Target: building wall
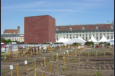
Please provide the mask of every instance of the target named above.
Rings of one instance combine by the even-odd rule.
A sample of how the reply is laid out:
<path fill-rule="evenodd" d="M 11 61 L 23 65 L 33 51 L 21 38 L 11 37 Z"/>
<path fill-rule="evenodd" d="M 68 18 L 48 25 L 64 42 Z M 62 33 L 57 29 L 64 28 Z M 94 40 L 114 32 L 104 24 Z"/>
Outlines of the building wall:
<path fill-rule="evenodd" d="M 84 35 L 84 39 L 86 39 L 86 33 L 87 35 L 87 40 L 89 40 L 94 33 L 94 37 L 95 39 L 100 40 L 102 37 L 102 35 L 106 35 L 104 36 L 108 39 L 113 39 L 114 35 L 114 31 L 110 31 L 112 30 L 108 31 L 103 31 L 99 32 L 101 31 L 95 32 L 91 31 L 93 32 L 88 32 L 84 33 L 86 32 L 82 33 L 84 32 L 78 33 L 79 32 L 70 33 L 69 30 L 67 34 L 67 32 L 64 33 L 60 32 L 61 33 L 57 32 L 59 33 L 55 32 L 56 39 L 54 40 L 59 40 L 60 37 L 67 38 L 71 39 L 70 38 L 70 34 L 71 36 L 71 38 L 78 38 L 79 36 L 83 38 L 83 33 Z M 10 39 L 11 41 L 15 41 L 24 42 L 24 34 L 1 34 L 1 38 L 2 37 L 6 39 Z M 81 36 L 79 35 L 82 34 Z M 67 36 L 68 35 L 68 38 Z M 97 38 L 98 38 L 99 39 L 97 39 Z"/>
<path fill-rule="evenodd" d="M 93 35 L 95 39 L 99 41 L 102 37 L 103 35 L 108 39 L 113 39 L 114 35 L 114 30 L 109 30 L 107 31 L 97 31 L 83 32 L 85 31 L 77 32 L 70 32 L 72 31 L 64 32 L 56 32 L 56 36 L 55 34 L 56 38 L 56 40 L 59 40 L 60 37 L 71 39 L 74 38 L 78 38 L 79 36 L 84 39 L 86 40 L 92 39 L 91 38 L 92 34 Z M 86 39 L 86 38 L 87 38 L 88 39 Z"/>
<path fill-rule="evenodd" d="M 5 38 L 6 40 L 10 39 L 12 41 L 24 42 L 24 34 L 1 34 L 1 37 Z"/>
<path fill-rule="evenodd" d="M 54 29 L 55 23 L 55 19 L 51 17 L 48 15 L 43 15 L 45 16 L 40 16 L 26 17 L 24 19 L 24 42 L 25 44 L 32 43 L 38 43 L 39 44 L 47 42 L 55 42 L 55 36 L 54 32 L 56 31 L 54 31 L 55 27 Z"/>
<path fill-rule="evenodd" d="M 55 42 L 55 33 L 56 29 L 55 24 L 55 19 L 49 16 L 49 25 L 48 29 L 49 33 L 48 32 L 49 36 L 48 34 L 49 38 L 49 43 L 50 41 Z"/>

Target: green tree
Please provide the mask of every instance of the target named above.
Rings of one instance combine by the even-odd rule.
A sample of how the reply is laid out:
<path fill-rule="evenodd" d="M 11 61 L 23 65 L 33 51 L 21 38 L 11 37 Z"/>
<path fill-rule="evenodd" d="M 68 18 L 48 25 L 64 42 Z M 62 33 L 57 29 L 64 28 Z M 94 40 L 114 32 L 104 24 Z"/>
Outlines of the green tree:
<path fill-rule="evenodd" d="M 92 42 L 87 42 L 89 41 L 85 42 L 85 45 L 94 45 L 94 43 Z"/>

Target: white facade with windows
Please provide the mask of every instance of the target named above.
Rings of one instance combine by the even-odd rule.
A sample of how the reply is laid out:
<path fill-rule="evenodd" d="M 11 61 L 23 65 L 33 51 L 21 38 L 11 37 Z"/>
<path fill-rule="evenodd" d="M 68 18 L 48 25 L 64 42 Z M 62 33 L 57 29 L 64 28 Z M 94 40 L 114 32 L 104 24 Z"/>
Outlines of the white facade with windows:
<path fill-rule="evenodd" d="M 24 42 L 24 34 L 1 34 L 1 37 L 5 38 L 6 40 L 10 39 L 12 41 Z"/>
<path fill-rule="evenodd" d="M 71 26 L 73 25 L 69 26 L 56 26 L 56 33 L 55 38 L 56 36 L 56 41 L 58 41 L 60 37 L 64 38 L 68 38 L 69 39 L 81 37 L 82 38 L 85 40 L 87 40 L 91 39 L 92 34 L 97 41 L 98 41 L 102 38 L 103 34 L 107 39 L 113 39 L 114 37 L 114 24 L 106 23 L 108 24 L 99 24 L 95 25 L 97 24 L 89 25 L 80 25 L 82 26 L 78 25 L 75 25 Z M 76 28 L 74 27 L 81 28 L 77 30 L 78 29 L 74 29 Z M 90 25 L 91 27 L 92 28 L 89 27 Z"/>
<path fill-rule="evenodd" d="M 81 31 L 83 32 L 57 32 L 56 35 L 56 39 L 57 41 L 60 37 L 65 38 L 71 39 L 74 38 L 78 38 L 79 36 L 86 40 L 92 39 L 91 38 L 92 34 L 96 40 L 100 40 L 101 39 L 103 35 L 108 39 L 112 39 L 114 36 L 114 31 L 91 31 L 87 32 L 89 31 L 85 32 Z"/>

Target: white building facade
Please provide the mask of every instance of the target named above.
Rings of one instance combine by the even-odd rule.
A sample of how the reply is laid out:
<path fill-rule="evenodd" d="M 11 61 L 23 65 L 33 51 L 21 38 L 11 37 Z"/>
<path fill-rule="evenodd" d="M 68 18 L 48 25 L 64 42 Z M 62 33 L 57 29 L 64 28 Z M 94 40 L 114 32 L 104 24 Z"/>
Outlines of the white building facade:
<path fill-rule="evenodd" d="M 6 33 L 8 34 L 1 34 L 1 38 L 2 37 L 7 40 L 10 39 L 12 41 L 24 42 L 24 34 L 12 34 Z"/>
<path fill-rule="evenodd" d="M 102 37 L 103 35 L 108 39 L 113 39 L 114 35 L 114 24 L 94 24 L 92 25 L 78 25 L 64 26 L 56 26 L 56 41 L 59 40 L 60 37 L 64 38 L 68 38 L 69 39 L 81 37 L 82 38 L 85 40 L 87 40 L 91 39 L 92 34 L 93 35 L 95 39 L 99 41 Z"/>

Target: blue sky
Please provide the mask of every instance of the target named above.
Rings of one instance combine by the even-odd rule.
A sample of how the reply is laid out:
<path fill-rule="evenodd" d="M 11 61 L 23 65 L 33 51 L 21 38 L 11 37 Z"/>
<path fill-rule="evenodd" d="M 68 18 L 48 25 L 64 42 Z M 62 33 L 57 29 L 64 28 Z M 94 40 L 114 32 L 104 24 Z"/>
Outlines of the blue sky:
<path fill-rule="evenodd" d="M 55 18 L 56 20 L 56 26 L 63 25 L 67 25 L 82 24 L 80 23 L 85 24 L 85 23 L 88 24 L 101 23 L 105 24 L 109 19 L 109 21 L 111 24 L 114 20 L 114 0 L 1 0 L 1 33 L 3 33 L 5 29 L 17 29 L 17 26 L 20 26 L 20 32 L 23 33 L 24 33 L 24 17 L 33 16 L 45 15 L 49 15 Z"/>

